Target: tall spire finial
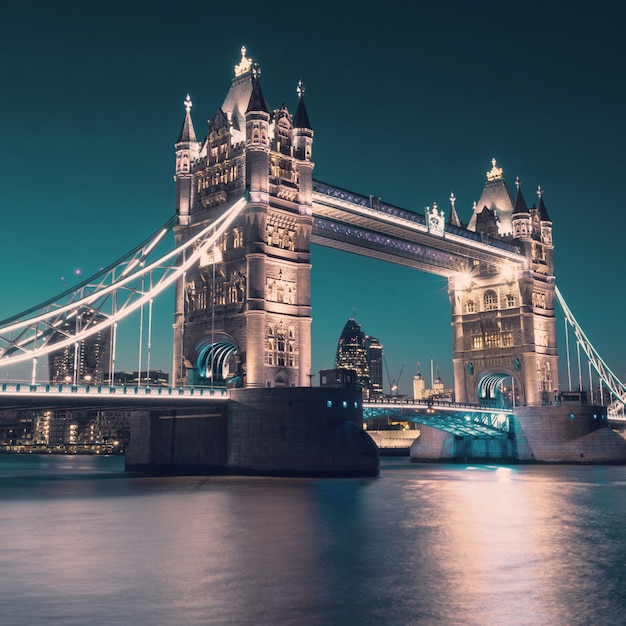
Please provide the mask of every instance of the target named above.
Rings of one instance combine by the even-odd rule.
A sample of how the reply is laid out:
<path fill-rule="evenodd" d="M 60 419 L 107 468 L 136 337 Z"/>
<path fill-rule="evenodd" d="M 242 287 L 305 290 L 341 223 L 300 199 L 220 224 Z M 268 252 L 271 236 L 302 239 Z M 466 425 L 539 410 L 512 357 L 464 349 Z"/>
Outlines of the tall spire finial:
<path fill-rule="evenodd" d="M 537 193 L 538 197 L 541 198 L 542 196 L 542 190 L 541 186 L 538 186 Z"/>
<path fill-rule="evenodd" d="M 192 107 L 192 102 L 188 93 L 185 99 L 184 104 L 184 105 L 187 112 L 189 113 Z"/>
<path fill-rule="evenodd" d="M 451 192 L 450 197 L 450 203 L 452 208 L 455 208 L 455 204 L 456 198 L 453 192 Z"/>
<path fill-rule="evenodd" d="M 246 57 L 246 47 L 242 45 L 241 50 L 241 60 L 239 64 L 235 65 L 234 69 L 235 73 L 235 78 L 249 72 L 252 66 L 252 59 Z"/>
<path fill-rule="evenodd" d="M 487 179 L 489 181 L 497 180 L 502 178 L 502 174 L 503 172 L 502 168 L 498 168 L 496 164 L 496 159 L 492 157 L 492 169 L 486 173 Z"/>
<path fill-rule="evenodd" d="M 305 88 L 301 79 L 298 82 L 296 90 L 299 98 L 302 98 L 304 94 L 305 90 Z"/>
<path fill-rule="evenodd" d="M 519 190 L 521 186 L 521 182 L 519 176 L 517 176 L 516 179 L 515 184 L 517 189 Z"/>

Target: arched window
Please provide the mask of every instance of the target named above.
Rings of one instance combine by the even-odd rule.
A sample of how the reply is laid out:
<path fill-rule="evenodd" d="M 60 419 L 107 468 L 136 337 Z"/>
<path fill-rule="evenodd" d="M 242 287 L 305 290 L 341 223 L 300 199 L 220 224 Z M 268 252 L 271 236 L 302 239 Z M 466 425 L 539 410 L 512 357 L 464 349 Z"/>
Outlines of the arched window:
<path fill-rule="evenodd" d="M 493 290 L 488 290 L 484 292 L 483 301 L 484 307 L 483 307 L 485 311 L 496 310 L 498 307 L 498 302 L 497 293 Z"/>

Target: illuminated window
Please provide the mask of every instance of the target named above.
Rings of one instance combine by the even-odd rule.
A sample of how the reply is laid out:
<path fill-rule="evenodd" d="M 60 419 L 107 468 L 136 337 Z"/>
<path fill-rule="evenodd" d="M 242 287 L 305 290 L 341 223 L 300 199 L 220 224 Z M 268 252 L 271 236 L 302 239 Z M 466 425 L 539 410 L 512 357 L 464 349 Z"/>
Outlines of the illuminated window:
<path fill-rule="evenodd" d="M 498 301 L 496 292 L 493 290 L 486 290 L 483 297 L 484 309 L 485 311 L 496 310 L 498 307 Z"/>
<path fill-rule="evenodd" d="M 496 331 L 487 331 L 484 335 L 484 340 L 485 348 L 495 348 L 500 346 L 500 333 Z"/>
<path fill-rule="evenodd" d="M 482 349 L 482 336 L 478 335 L 477 335 L 473 337 L 472 338 L 472 349 Z"/>
<path fill-rule="evenodd" d="M 502 345 L 505 347 L 509 347 L 513 345 L 513 336 L 511 332 L 503 332 L 501 337 L 502 341 Z"/>

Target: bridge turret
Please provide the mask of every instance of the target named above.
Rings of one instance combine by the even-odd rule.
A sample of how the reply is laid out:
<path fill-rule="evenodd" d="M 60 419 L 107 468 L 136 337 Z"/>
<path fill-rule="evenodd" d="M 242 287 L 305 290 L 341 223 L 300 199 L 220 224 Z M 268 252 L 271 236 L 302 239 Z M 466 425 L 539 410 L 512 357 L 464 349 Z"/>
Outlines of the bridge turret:
<path fill-rule="evenodd" d="M 245 115 L 246 123 L 246 183 L 252 202 L 262 201 L 267 203 L 270 140 L 269 142 L 269 132 L 270 112 L 262 92 L 260 84 L 260 70 L 257 64 L 254 70 L 252 80 L 252 91 Z"/>
<path fill-rule="evenodd" d="M 543 193 L 540 186 L 538 192 L 539 200 L 537 210 L 539 215 L 541 234 L 541 241 L 547 249 L 553 249 L 552 232 L 552 222 L 550 219 L 543 200 Z"/>
<path fill-rule="evenodd" d="M 236 218 L 220 235 L 218 244 L 199 258 L 197 266 L 190 268 L 178 284 L 174 328 L 174 380 L 196 384 L 243 385 L 249 387 L 308 386 L 311 363 L 310 240 L 312 225 L 312 163 L 310 159 L 312 132 L 302 101 L 296 115 L 297 129 L 285 104 L 272 112 L 261 90 L 260 69 L 241 47 L 241 61 L 235 66 L 230 88 L 223 103 L 210 123 L 209 132 L 191 169 L 193 177 L 188 227 L 181 224 L 176 231 L 177 244 L 187 241 L 240 200 L 246 201 Z"/>
<path fill-rule="evenodd" d="M 308 215 L 312 215 L 312 179 L 313 163 L 311 159 L 312 153 L 313 132 L 304 101 L 304 85 L 300 79 L 297 86 L 298 102 L 293 121 L 293 134 L 294 156 L 296 160 L 296 165 L 300 182 L 299 195 L 299 200 L 300 212 Z"/>
<path fill-rule="evenodd" d="M 530 239 L 531 233 L 531 220 L 529 211 L 522 193 L 520 180 L 517 176 L 516 183 L 517 190 L 513 214 L 512 216 L 513 236 L 516 239 Z"/>
<path fill-rule="evenodd" d="M 191 209 L 193 188 L 192 184 L 193 178 L 191 171 L 191 163 L 198 157 L 200 145 L 197 141 L 191 115 L 192 102 L 188 93 L 184 102 L 186 111 L 185 116 L 178 139 L 175 145 L 176 159 L 175 174 L 174 178 L 176 185 L 176 208 L 180 224 L 186 226 L 189 222 L 189 216 Z"/>
<path fill-rule="evenodd" d="M 527 208 L 518 178 L 516 195 L 514 203 L 504 183 L 501 168 L 497 168 L 494 160 L 479 206 L 475 208 L 471 229 L 487 234 L 508 219 L 510 228 L 495 235 L 498 239 L 509 238 L 521 252 L 518 259 L 512 257 L 494 265 L 478 263 L 469 266 L 467 275 L 459 274 L 449 278 L 449 293 L 451 297 L 456 401 L 463 402 L 513 403 L 517 405 L 538 405 L 552 402 L 558 387 L 558 357 L 556 341 L 555 301 L 555 282 L 553 261 L 552 224 L 540 194 L 538 206 Z"/>

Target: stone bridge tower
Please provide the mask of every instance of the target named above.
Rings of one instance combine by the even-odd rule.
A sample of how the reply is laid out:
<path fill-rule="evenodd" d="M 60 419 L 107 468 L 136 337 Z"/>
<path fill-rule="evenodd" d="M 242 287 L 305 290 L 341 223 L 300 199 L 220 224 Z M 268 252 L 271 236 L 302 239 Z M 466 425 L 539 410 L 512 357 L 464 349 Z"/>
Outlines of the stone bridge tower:
<path fill-rule="evenodd" d="M 555 283 L 553 257 L 552 225 L 539 188 L 537 204 L 528 209 L 518 179 L 515 197 L 509 192 L 502 174 L 494 159 L 480 200 L 475 205 L 468 229 L 493 237 L 517 245 L 524 255 L 524 263 L 512 261 L 497 268 L 474 261 L 469 264 L 467 273 L 449 278 L 449 292 L 452 314 L 455 397 L 460 402 L 508 403 L 518 405 L 539 405 L 553 402 L 559 387 L 555 311 Z"/>
<path fill-rule="evenodd" d="M 247 198 L 246 206 L 216 247 L 206 250 L 199 262 L 177 284 L 175 304 L 173 382 L 177 384 L 279 387 L 308 386 L 311 363 L 310 240 L 312 225 L 312 130 L 304 103 L 302 83 L 297 86 L 298 102 L 293 116 L 284 105 L 274 110 L 269 108 L 261 90 L 260 71 L 242 48 L 242 56 L 225 99 L 209 123 L 208 133 L 202 142 L 197 142 L 191 116 L 191 101 L 187 96 L 184 122 L 176 145 L 176 207 L 178 218 L 175 235 L 177 245 L 187 241 L 241 198 Z"/>

